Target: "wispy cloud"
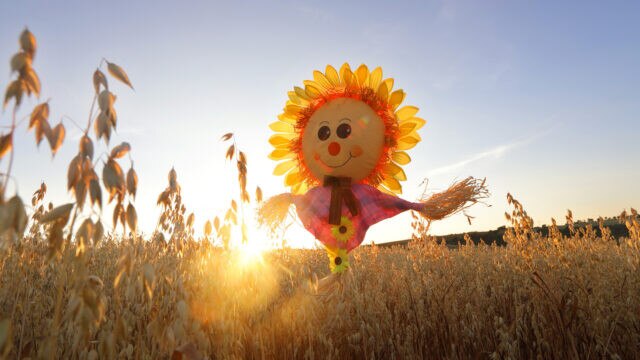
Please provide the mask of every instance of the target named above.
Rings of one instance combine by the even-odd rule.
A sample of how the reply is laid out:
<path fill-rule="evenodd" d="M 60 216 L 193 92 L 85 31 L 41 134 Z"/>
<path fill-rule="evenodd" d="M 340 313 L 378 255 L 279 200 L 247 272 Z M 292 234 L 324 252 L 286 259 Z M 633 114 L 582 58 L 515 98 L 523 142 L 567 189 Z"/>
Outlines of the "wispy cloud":
<path fill-rule="evenodd" d="M 518 146 L 523 145 L 520 143 L 512 143 L 498 146 L 489 150 L 476 154 L 458 162 L 447 165 L 431 170 L 428 175 L 431 176 L 443 174 L 452 172 L 458 169 L 462 168 L 471 163 L 479 161 L 488 158 L 498 158 L 502 156 L 509 151 Z"/>
<path fill-rule="evenodd" d="M 530 144 L 536 139 L 543 136 L 548 133 L 559 124 L 555 124 L 543 131 L 531 135 L 523 139 L 517 140 L 510 143 L 500 145 L 485 151 L 475 154 L 457 162 L 434 169 L 428 172 L 428 176 L 434 176 L 453 172 L 470 164 L 479 161 L 490 158 L 499 158 L 516 148 Z"/>

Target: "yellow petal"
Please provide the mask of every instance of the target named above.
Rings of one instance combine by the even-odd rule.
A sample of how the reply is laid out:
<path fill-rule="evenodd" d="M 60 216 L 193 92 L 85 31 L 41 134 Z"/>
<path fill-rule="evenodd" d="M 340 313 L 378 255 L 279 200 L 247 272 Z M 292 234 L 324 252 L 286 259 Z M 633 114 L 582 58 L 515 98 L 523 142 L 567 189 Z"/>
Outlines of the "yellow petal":
<path fill-rule="evenodd" d="M 319 88 L 314 85 L 310 84 L 305 84 L 305 92 L 309 98 L 314 99 L 321 97 L 322 92 Z"/>
<path fill-rule="evenodd" d="M 288 93 L 289 101 L 286 103 L 289 103 L 305 107 L 309 105 L 309 101 L 305 99 L 307 97 L 303 98 L 299 97 L 297 93 L 294 91 L 289 91 Z"/>
<path fill-rule="evenodd" d="M 417 107 L 413 106 L 405 106 L 401 108 L 396 112 L 396 115 L 399 121 L 401 121 L 409 119 L 415 115 L 418 111 L 419 110 Z"/>
<path fill-rule="evenodd" d="M 400 127 L 401 127 L 406 124 L 415 124 L 415 128 L 414 130 L 416 131 L 423 127 L 426 123 L 427 122 L 423 119 L 418 117 L 413 117 L 406 120 L 400 122 Z"/>
<path fill-rule="evenodd" d="M 405 152 L 403 151 L 397 151 L 392 154 L 392 160 L 401 165 L 407 165 L 411 160 L 410 156 Z"/>
<path fill-rule="evenodd" d="M 282 160 L 286 158 L 291 158 L 295 157 L 295 154 L 288 149 L 275 149 L 270 153 L 268 157 L 273 160 Z"/>
<path fill-rule="evenodd" d="M 405 174 L 404 170 L 400 169 L 400 171 L 394 175 L 394 178 L 400 181 L 405 181 L 407 180 L 406 173 Z"/>
<path fill-rule="evenodd" d="M 337 247 L 325 246 L 325 250 L 327 251 L 328 255 L 334 258 L 337 257 L 338 251 L 339 250 Z"/>
<path fill-rule="evenodd" d="M 269 139 L 269 143 L 273 146 L 277 148 L 282 148 L 290 145 L 291 140 L 295 137 L 295 134 L 274 134 L 276 135 L 272 135 Z"/>
<path fill-rule="evenodd" d="M 420 118 L 414 117 L 407 120 L 400 122 L 399 131 L 401 138 L 416 132 L 422 127 L 423 127 L 426 121 Z"/>
<path fill-rule="evenodd" d="M 399 150 L 409 150 L 416 146 L 416 143 L 410 144 L 412 143 L 400 142 L 399 141 L 397 148 Z"/>
<path fill-rule="evenodd" d="M 419 134 L 415 133 L 414 133 L 409 136 L 400 138 L 399 141 L 403 141 L 409 143 L 417 143 L 421 141 L 421 138 Z"/>
<path fill-rule="evenodd" d="M 382 71 L 381 67 L 376 67 L 371 73 L 369 77 L 369 84 L 368 84 L 372 89 L 377 90 L 380 85 L 380 83 L 382 79 Z"/>
<path fill-rule="evenodd" d="M 305 182 L 300 182 L 292 186 L 292 193 L 297 195 L 306 193 L 308 191 L 309 187 L 307 183 Z"/>
<path fill-rule="evenodd" d="M 379 190 L 384 193 L 395 196 L 397 195 L 397 192 L 395 192 L 389 189 L 382 183 L 377 186 L 378 190 Z"/>
<path fill-rule="evenodd" d="M 344 84 L 344 86 L 348 88 L 353 86 L 358 83 L 355 74 L 350 70 L 348 69 L 341 73 L 342 81 Z"/>
<path fill-rule="evenodd" d="M 292 103 L 300 105 L 301 104 L 300 99 L 299 99 L 294 91 L 290 91 L 286 93 L 288 94 L 289 99 Z"/>
<path fill-rule="evenodd" d="M 279 121 L 275 121 L 277 122 L 274 122 L 269 125 L 270 129 L 276 132 L 291 133 L 295 131 L 293 125 L 290 123 Z"/>
<path fill-rule="evenodd" d="M 301 99 L 303 99 L 307 101 L 308 102 L 312 100 L 306 93 L 304 89 L 301 88 L 296 86 L 295 88 L 294 86 L 294 90 L 297 96 Z"/>
<path fill-rule="evenodd" d="M 404 137 L 411 134 L 415 129 L 416 127 L 416 123 L 408 122 L 404 122 L 406 123 L 402 123 L 399 127 L 399 135 L 400 137 Z"/>
<path fill-rule="evenodd" d="M 284 112 L 286 116 L 293 118 L 298 118 L 298 117 L 304 109 L 304 108 L 298 105 L 292 104 L 290 104 L 285 106 Z"/>
<path fill-rule="evenodd" d="M 402 171 L 402 168 L 392 162 L 388 162 L 382 169 L 382 172 L 389 175 L 394 176 L 398 173 Z"/>
<path fill-rule="evenodd" d="M 389 90 L 390 94 L 393 88 L 394 83 L 394 79 L 392 78 L 388 78 L 381 82 L 384 83 L 387 85 L 388 92 Z"/>
<path fill-rule="evenodd" d="M 391 162 L 390 161 L 385 167 L 383 171 L 390 176 L 400 181 L 406 181 L 407 179 L 406 175 L 402 168 L 396 164 Z"/>
<path fill-rule="evenodd" d="M 398 142 L 397 150 L 408 150 L 416 146 L 417 143 L 421 140 L 419 135 L 418 134 L 414 132 L 409 136 L 404 137 L 399 139 Z"/>
<path fill-rule="evenodd" d="M 322 81 L 324 82 L 320 82 L 313 80 L 304 80 L 303 83 L 305 86 L 305 90 L 308 86 L 309 87 L 315 88 L 321 94 L 322 94 L 326 93 L 329 83 L 328 85 L 328 80 Z M 314 70 L 314 77 L 316 76 Z M 309 95 L 308 92 L 307 95 Z"/>
<path fill-rule="evenodd" d="M 344 63 L 340 69 L 340 75 L 342 84 L 348 87 L 355 83 L 356 79 L 354 74 L 351 69 L 348 63 Z"/>
<path fill-rule="evenodd" d="M 398 180 L 392 177 L 385 177 L 382 182 L 382 184 L 390 190 L 395 193 L 401 193 L 402 189 L 402 187 Z"/>
<path fill-rule="evenodd" d="M 314 79 L 315 82 L 324 89 L 331 89 L 332 87 L 331 83 L 329 81 L 323 73 L 317 70 L 316 69 L 313 73 Z"/>
<path fill-rule="evenodd" d="M 293 118 L 290 117 L 283 113 L 277 116 L 280 121 L 292 124 L 295 124 L 297 121 L 297 119 Z"/>
<path fill-rule="evenodd" d="M 294 170 L 289 173 L 285 178 L 285 185 L 288 186 L 293 186 L 302 182 L 303 182 L 303 178 L 297 170 Z"/>
<path fill-rule="evenodd" d="M 327 80 L 331 83 L 331 85 L 335 87 L 340 85 L 340 79 L 338 73 L 335 68 L 328 64 L 325 70 Z"/>
<path fill-rule="evenodd" d="M 389 103 L 393 110 L 394 110 L 403 102 L 406 95 L 403 90 L 399 89 L 391 93 L 389 100 Z"/>
<path fill-rule="evenodd" d="M 343 64 L 340 69 L 340 74 L 342 75 L 343 72 L 349 70 L 347 71 L 351 71 L 350 65 L 347 62 L 343 63 Z"/>
<path fill-rule="evenodd" d="M 303 85 L 304 83 L 305 87 L 307 86 L 313 86 L 319 89 L 320 87 L 319 83 L 318 85 L 314 80 L 303 80 Z"/>
<path fill-rule="evenodd" d="M 359 84 L 361 85 L 365 85 L 367 80 L 369 76 L 369 72 L 367 66 L 363 64 L 358 67 L 358 68 L 355 73 L 356 76 Z"/>
<path fill-rule="evenodd" d="M 278 176 L 283 175 L 293 168 L 297 165 L 297 161 L 293 160 L 286 160 L 288 161 L 281 162 L 277 164 L 273 172 L 274 175 Z"/>
<path fill-rule="evenodd" d="M 377 97 L 381 100 L 386 102 L 389 94 L 389 90 L 386 83 L 382 82 L 384 83 L 381 83 L 377 90 Z"/>

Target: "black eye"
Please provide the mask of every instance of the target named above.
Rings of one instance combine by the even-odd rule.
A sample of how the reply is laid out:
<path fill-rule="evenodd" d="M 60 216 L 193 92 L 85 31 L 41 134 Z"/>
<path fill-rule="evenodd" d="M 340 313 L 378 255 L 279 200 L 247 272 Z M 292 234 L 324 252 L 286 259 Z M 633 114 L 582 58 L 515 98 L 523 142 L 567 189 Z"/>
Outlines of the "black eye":
<path fill-rule="evenodd" d="M 336 134 L 341 138 L 348 138 L 351 133 L 351 126 L 348 124 L 344 123 L 340 125 L 339 125 L 337 129 Z"/>
<path fill-rule="evenodd" d="M 317 135 L 319 139 L 323 141 L 329 138 L 329 137 L 331 133 L 330 128 L 327 126 L 323 126 L 318 130 L 318 134 Z"/>

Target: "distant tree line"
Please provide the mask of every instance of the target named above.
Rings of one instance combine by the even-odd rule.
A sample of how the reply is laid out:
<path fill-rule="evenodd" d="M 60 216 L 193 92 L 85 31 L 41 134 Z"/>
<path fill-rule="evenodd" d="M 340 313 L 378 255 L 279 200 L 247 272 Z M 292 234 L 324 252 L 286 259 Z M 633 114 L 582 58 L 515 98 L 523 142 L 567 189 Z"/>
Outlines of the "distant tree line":
<path fill-rule="evenodd" d="M 486 244 L 495 244 L 499 246 L 507 245 L 503 239 L 506 229 L 504 225 L 494 230 L 479 232 L 473 232 L 452 234 L 440 236 L 434 236 L 439 243 L 443 241 L 450 247 L 454 247 L 461 243 L 465 243 L 465 234 L 476 244 L 482 241 Z M 624 238 L 629 236 L 629 232 L 625 224 L 619 223 L 618 217 L 605 217 L 602 224 L 610 231 L 612 236 L 616 239 Z M 597 236 L 602 236 L 597 220 L 590 219 L 584 220 L 579 220 L 574 222 L 574 226 L 576 232 L 588 225 L 592 227 Z M 404 246 L 411 240 L 404 240 L 382 243 L 375 243 L 379 246 L 393 246 L 397 245 Z M 549 226 L 543 225 L 538 227 L 534 227 L 534 231 L 541 233 L 544 237 L 549 235 Z M 571 236 L 568 225 L 558 225 L 558 230 L 565 236 Z"/>

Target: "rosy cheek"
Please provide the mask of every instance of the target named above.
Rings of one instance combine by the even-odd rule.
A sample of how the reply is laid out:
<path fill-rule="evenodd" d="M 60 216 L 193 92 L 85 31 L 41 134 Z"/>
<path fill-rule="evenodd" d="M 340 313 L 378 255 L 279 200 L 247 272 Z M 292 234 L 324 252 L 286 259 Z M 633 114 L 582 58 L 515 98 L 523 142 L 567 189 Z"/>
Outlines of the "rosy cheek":
<path fill-rule="evenodd" d="M 315 151 L 313 158 L 315 158 L 313 159 L 317 161 L 320 160 L 320 154 L 316 152 Z"/>
<path fill-rule="evenodd" d="M 358 157 L 362 155 L 363 153 L 363 149 L 358 145 L 354 145 L 351 150 L 351 156 L 356 157 Z"/>

